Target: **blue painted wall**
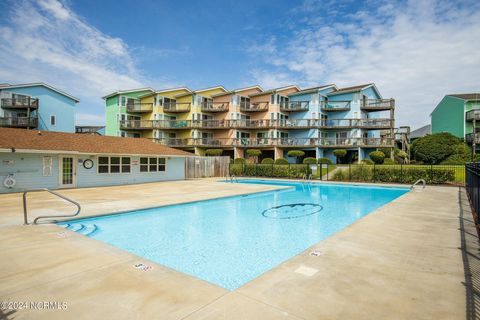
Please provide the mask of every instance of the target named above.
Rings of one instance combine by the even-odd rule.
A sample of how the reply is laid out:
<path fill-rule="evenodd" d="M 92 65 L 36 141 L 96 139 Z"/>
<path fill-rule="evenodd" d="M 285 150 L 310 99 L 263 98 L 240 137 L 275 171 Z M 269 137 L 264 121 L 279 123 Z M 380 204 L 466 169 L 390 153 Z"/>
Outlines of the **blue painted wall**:
<path fill-rule="evenodd" d="M 75 101 L 57 92 L 43 86 L 31 86 L 33 87 L 11 88 L 5 88 L 4 91 L 28 95 L 39 99 L 39 103 L 38 114 L 39 118 L 38 123 L 38 129 L 41 130 L 68 132 L 75 133 Z M 50 116 L 52 115 L 56 116 L 56 125 L 52 126 L 50 123 Z"/>

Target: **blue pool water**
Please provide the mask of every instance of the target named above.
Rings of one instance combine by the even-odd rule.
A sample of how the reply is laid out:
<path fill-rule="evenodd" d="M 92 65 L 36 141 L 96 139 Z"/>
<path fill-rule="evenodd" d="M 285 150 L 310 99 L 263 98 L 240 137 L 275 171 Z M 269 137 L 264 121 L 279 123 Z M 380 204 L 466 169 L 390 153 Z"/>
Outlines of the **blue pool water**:
<path fill-rule="evenodd" d="M 307 184 L 277 181 L 244 180 L 239 183 L 253 183 L 283 185 L 291 187 L 283 190 L 162 207 L 122 214 L 64 222 L 60 225 L 123 249 L 140 256 L 231 290 L 239 287 L 311 246 L 337 232 L 377 208 L 408 192 L 407 188 L 390 188 L 347 185 Z"/>

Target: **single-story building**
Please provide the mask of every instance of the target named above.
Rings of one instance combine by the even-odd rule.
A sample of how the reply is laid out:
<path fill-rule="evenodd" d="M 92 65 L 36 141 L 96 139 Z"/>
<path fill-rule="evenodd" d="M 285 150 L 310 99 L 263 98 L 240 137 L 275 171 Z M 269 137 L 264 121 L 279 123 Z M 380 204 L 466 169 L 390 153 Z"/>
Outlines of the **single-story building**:
<path fill-rule="evenodd" d="M 52 189 L 117 185 L 173 180 L 185 180 L 185 157 L 192 155 L 186 152 L 157 144 L 148 139 L 126 138 L 109 136 L 91 135 L 46 131 L 0 128 L 0 193 L 15 192 L 33 189 L 44 188 Z"/>

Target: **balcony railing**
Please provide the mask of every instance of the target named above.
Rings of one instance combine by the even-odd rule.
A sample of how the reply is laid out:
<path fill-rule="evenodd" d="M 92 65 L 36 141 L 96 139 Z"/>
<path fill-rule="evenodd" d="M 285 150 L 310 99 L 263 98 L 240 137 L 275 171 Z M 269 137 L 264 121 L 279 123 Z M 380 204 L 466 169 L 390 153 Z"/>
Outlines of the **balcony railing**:
<path fill-rule="evenodd" d="M 351 106 L 351 101 L 322 101 L 321 104 L 321 110 L 326 112 L 333 111 L 346 111 L 350 110 Z"/>
<path fill-rule="evenodd" d="M 366 99 L 361 107 L 362 110 L 371 111 L 376 111 L 389 110 L 394 108 L 395 104 L 395 100 L 393 99 Z"/>
<path fill-rule="evenodd" d="M 282 104 L 280 107 L 280 110 L 285 112 L 289 112 L 308 111 L 309 109 L 309 101 L 291 101 L 286 104 Z"/>
<path fill-rule="evenodd" d="M 125 130 L 144 130 L 153 129 L 153 121 L 151 120 L 120 120 L 120 129 Z"/>
<path fill-rule="evenodd" d="M 250 112 L 263 112 L 268 111 L 269 107 L 269 102 L 265 102 L 247 103 L 243 103 L 243 101 L 240 105 L 240 109 L 241 111 Z"/>
<path fill-rule="evenodd" d="M 2 108 L 22 109 L 29 108 L 34 109 L 38 108 L 38 99 L 29 97 L 24 97 L 26 98 L 2 98 L 1 100 L 1 104 Z"/>
<path fill-rule="evenodd" d="M 0 117 L 0 127 L 24 128 L 36 128 L 38 125 L 38 118 L 36 117 Z"/>
<path fill-rule="evenodd" d="M 351 128 L 377 129 L 386 129 L 390 128 L 391 124 L 391 119 L 379 118 L 377 119 L 324 119 L 320 120 L 319 128 L 326 129 Z"/>
<path fill-rule="evenodd" d="M 468 143 L 473 143 L 475 139 L 475 144 L 480 144 L 480 133 L 470 133 L 465 135 L 465 141 Z"/>
<path fill-rule="evenodd" d="M 204 112 L 227 112 L 229 109 L 229 103 L 227 102 L 206 102 L 201 104 L 201 111 Z"/>
<path fill-rule="evenodd" d="M 259 147 L 314 147 L 318 146 L 327 148 L 342 147 L 393 147 L 393 140 L 386 138 L 168 138 L 166 139 L 154 139 L 155 142 L 172 147 Z"/>
<path fill-rule="evenodd" d="M 474 110 L 467 111 L 466 114 L 466 121 L 480 120 L 480 109 L 472 109 Z"/>
<path fill-rule="evenodd" d="M 186 112 L 190 112 L 191 108 L 191 103 L 187 102 L 183 103 L 175 102 L 170 102 L 168 103 L 164 103 L 163 107 L 165 112 L 178 113 Z"/>
<path fill-rule="evenodd" d="M 134 113 L 145 113 L 152 112 L 153 110 L 153 103 L 144 103 L 136 102 L 134 103 L 128 103 L 126 106 L 126 108 L 127 112 Z"/>

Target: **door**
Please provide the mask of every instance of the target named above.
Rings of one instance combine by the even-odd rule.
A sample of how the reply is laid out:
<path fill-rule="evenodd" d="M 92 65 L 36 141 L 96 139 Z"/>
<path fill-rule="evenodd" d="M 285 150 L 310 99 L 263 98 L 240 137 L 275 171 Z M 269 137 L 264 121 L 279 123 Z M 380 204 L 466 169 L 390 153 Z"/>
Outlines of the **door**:
<path fill-rule="evenodd" d="M 60 156 L 59 161 L 59 172 L 60 176 L 59 179 L 60 184 L 60 188 L 72 188 L 76 186 L 76 161 L 75 157 L 71 156 Z"/>

